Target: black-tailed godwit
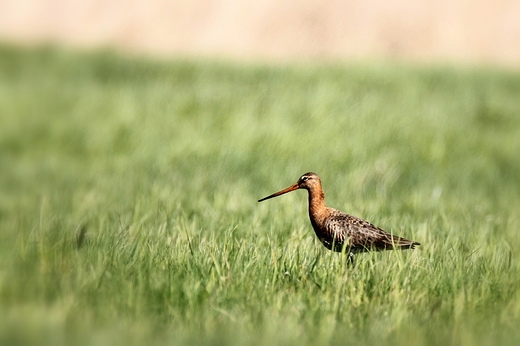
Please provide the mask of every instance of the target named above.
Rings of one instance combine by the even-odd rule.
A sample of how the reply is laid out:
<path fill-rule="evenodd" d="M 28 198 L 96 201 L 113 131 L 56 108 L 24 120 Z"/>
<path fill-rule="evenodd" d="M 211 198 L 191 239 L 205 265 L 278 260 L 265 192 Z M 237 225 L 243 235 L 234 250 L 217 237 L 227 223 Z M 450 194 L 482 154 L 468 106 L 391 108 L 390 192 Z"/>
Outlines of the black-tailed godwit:
<path fill-rule="evenodd" d="M 259 200 L 259 202 L 293 191 L 299 189 L 305 189 L 308 191 L 309 207 L 309 214 L 312 225 L 317 236 L 326 248 L 338 252 L 344 251 L 349 254 L 349 258 L 353 264 L 354 254 L 367 251 L 373 250 L 377 251 L 395 249 L 412 249 L 420 243 L 393 235 L 374 225 L 362 219 L 355 217 L 332 208 L 326 207 L 324 199 L 324 194 L 319 176 L 315 173 L 310 172 L 301 176 L 296 184 Z"/>

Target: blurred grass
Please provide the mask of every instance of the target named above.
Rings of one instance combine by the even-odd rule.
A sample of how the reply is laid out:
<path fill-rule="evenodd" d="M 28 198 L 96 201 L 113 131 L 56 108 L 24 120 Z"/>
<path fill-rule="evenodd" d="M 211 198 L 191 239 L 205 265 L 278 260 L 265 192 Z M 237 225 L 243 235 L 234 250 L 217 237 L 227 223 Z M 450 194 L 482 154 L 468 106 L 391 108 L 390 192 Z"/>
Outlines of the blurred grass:
<path fill-rule="evenodd" d="M 3 46 L 0 50 L 0 344 L 180 344 L 278 345 L 345 344 L 517 344 L 520 340 L 519 194 L 520 190 L 520 74 L 511 71 L 374 64 L 267 66 L 205 61 L 151 61 L 103 53 L 82 54 L 51 48 L 27 50 Z M 423 243 L 419 251 L 359 254 L 356 267 L 351 269 L 339 255 L 330 253 L 316 241 L 306 211 L 306 193 L 299 191 L 259 205 L 257 199 L 292 184 L 306 171 L 316 171 L 322 178 L 329 205 L 371 221 L 387 230 Z"/>

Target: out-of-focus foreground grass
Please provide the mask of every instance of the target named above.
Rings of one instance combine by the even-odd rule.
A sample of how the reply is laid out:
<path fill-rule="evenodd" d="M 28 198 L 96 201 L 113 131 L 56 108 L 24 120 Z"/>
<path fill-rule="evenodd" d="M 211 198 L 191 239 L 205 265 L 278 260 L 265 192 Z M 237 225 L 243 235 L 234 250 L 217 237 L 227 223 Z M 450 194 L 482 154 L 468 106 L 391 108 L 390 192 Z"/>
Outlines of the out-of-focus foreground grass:
<path fill-rule="evenodd" d="M 379 64 L 269 66 L 200 61 L 147 61 L 104 53 L 80 54 L 54 49 L 24 50 L 3 46 L 0 55 L 0 343 L 56 345 L 147 344 L 307 345 L 322 344 L 518 344 L 520 340 L 520 73 L 487 69 L 421 68 Z M 259 204 L 255 200 L 289 185 L 308 170 L 321 175 L 329 205 L 367 219 L 387 230 L 423 243 L 417 251 L 359 254 L 356 267 L 350 268 L 339 254 L 329 253 L 315 238 L 306 211 L 306 194 L 300 191 Z"/>

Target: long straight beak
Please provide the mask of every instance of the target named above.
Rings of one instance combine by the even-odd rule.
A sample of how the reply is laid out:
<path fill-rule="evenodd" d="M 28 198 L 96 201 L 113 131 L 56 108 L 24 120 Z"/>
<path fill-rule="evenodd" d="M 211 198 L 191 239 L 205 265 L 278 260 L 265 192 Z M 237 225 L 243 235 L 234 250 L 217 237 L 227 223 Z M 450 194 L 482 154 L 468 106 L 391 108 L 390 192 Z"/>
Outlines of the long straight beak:
<path fill-rule="evenodd" d="M 257 201 L 260 202 L 283 194 L 299 189 L 299 187 L 298 183 L 295 184 L 285 189 L 268 196 Z"/>

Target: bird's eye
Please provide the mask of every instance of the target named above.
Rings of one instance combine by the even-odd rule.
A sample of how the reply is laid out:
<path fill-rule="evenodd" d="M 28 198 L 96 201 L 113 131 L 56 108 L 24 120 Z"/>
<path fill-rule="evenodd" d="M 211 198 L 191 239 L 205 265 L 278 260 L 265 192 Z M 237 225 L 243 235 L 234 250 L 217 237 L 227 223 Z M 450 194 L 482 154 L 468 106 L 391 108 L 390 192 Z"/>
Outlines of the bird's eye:
<path fill-rule="evenodd" d="M 306 176 L 304 176 L 300 179 L 303 181 L 307 181 L 308 179 L 308 177 Z"/>

